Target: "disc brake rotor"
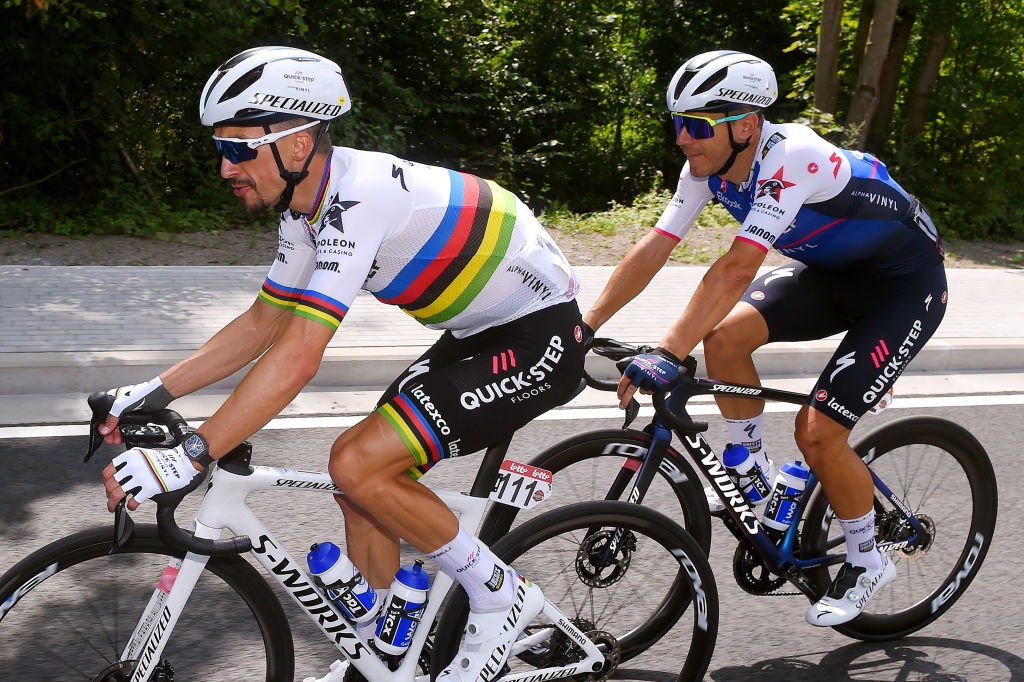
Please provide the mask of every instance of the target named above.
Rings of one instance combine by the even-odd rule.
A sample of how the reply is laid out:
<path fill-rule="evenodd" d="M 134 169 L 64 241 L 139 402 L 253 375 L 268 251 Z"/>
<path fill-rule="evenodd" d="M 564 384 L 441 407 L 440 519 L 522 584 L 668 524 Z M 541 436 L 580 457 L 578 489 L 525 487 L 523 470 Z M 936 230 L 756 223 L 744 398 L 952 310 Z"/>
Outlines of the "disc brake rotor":
<path fill-rule="evenodd" d="M 575 563 L 577 575 L 583 583 L 591 587 L 608 587 L 621 579 L 627 572 L 632 555 L 636 548 L 636 536 L 630 531 L 620 531 L 616 529 L 604 529 L 588 535 L 580 545 Z"/>

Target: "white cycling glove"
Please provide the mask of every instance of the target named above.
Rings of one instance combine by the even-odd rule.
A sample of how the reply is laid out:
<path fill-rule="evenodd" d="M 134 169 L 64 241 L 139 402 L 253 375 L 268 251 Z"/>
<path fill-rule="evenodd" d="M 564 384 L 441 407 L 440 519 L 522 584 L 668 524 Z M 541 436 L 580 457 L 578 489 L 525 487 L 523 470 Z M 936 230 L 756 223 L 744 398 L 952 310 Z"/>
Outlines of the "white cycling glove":
<path fill-rule="evenodd" d="M 140 503 L 158 494 L 184 488 L 203 472 L 195 468 L 193 460 L 186 452 L 186 442 L 172 449 L 133 448 L 113 458 L 112 462 L 115 466 L 115 478 L 127 495 L 132 495 L 136 501 Z"/>
<path fill-rule="evenodd" d="M 163 385 L 159 376 L 147 382 L 107 390 L 108 395 L 113 395 L 115 399 L 109 413 L 113 416 L 118 418 L 126 411 L 154 412 L 165 408 L 174 398 Z"/>

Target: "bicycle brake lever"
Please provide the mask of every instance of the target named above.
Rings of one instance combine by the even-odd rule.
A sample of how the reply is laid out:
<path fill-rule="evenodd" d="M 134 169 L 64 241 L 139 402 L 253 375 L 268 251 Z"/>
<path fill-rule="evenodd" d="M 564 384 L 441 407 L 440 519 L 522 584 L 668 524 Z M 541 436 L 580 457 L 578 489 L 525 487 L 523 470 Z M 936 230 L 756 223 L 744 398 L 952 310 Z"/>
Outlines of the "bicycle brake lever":
<path fill-rule="evenodd" d="M 625 420 L 622 428 L 626 430 L 629 426 L 638 416 L 640 407 L 638 402 L 632 396 L 625 410 Z"/>
<path fill-rule="evenodd" d="M 134 531 L 134 522 L 126 509 L 127 498 L 123 498 L 117 505 L 114 512 L 114 539 L 112 547 L 107 555 L 112 555 L 118 552 L 132 538 Z"/>
<path fill-rule="evenodd" d="M 87 400 L 92 415 L 90 420 L 88 449 L 83 461 L 87 463 L 103 443 L 105 438 L 99 433 L 98 427 L 105 422 L 114 401 L 113 396 L 101 391 L 91 394 Z"/>

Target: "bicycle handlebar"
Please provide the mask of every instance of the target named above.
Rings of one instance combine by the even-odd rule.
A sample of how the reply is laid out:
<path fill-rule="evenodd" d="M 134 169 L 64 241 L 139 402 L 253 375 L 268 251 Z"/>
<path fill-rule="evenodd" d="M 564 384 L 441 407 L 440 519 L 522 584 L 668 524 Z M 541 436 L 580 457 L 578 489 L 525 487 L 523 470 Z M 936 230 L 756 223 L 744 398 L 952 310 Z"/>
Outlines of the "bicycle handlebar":
<path fill-rule="evenodd" d="M 656 415 L 664 421 L 669 427 L 682 433 L 693 433 L 707 431 L 708 423 L 694 420 L 684 413 L 685 418 L 680 416 L 667 402 L 668 398 L 678 386 L 696 383 L 697 360 L 689 354 L 683 361 L 680 367 L 682 371 L 677 379 L 667 387 L 658 389 L 651 393 Z M 634 356 L 651 352 L 654 347 L 643 345 L 636 346 L 605 337 L 599 337 L 594 339 L 590 350 L 597 355 L 614 360 L 618 371 L 622 374 Z M 587 385 L 599 390 L 616 391 L 620 382 L 597 378 L 585 371 L 584 374 Z M 685 399 L 680 406 L 685 408 Z"/>
<path fill-rule="evenodd" d="M 253 546 L 247 535 L 223 539 L 199 538 L 177 525 L 174 514 L 184 497 L 202 484 L 208 474 L 204 472 L 196 477 L 189 486 L 175 491 L 154 495 L 152 499 L 157 505 L 156 515 L 159 534 L 168 544 L 185 551 L 210 556 L 225 556 L 248 552 Z M 162 448 L 176 447 L 190 432 L 190 427 L 182 416 L 169 408 L 150 413 L 124 413 L 119 419 L 119 427 L 126 449 L 144 446 Z M 103 442 L 103 437 L 96 428 L 104 423 L 115 398 L 103 391 L 91 394 L 87 401 L 92 412 L 88 450 L 84 461 L 89 460 Z M 128 515 L 124 499 L 115 509 L 115 541 L 112 553 L 117 551 L 131 536 L 133 523 Z"/>

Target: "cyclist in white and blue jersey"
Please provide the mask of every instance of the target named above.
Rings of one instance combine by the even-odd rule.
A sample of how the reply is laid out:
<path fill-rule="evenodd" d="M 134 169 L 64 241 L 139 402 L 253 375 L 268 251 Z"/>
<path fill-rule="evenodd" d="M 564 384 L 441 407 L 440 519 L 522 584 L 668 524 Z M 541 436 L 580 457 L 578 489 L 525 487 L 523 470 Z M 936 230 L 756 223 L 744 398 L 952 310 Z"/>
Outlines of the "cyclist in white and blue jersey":
<path fill-rule="evenodd" d="M 833 626 L 857 617 L 871 597 L 895 577 L 895 568 L 874 542 L 873 483 L 868 470 L 848 444 L 848 435 L 860 417 L 877 404 L 939 325 L 944 313 L 947 295 L 943 256 L 936 228 L 920 203 L 890 177 L 884 164 L 870 154 L 838 148 L 802 124 L 772 124 L 761 114 L 778 96 L 775 74 L 767 63 L 748 54 L 716 50 L 691 58 L 676 71 L 667 93 L 667 104 L 676 125 L 676 141 L 687 157 L 674 196 L 653 229 L 627 255 L 584 320 L 595 330 L 646 286 L 710 201 L 718 200 L 741 225 L 730 250 L 710 267 L 685 309 L 653 353 L 635 359 L 620 384 L 619 395 L 624 406 L 637 388 L 648 390 L 677 373 L 679 362 L 702 341 L 709 377 L 759 386 L 751 353 L 767 342 L 821 339 L 843 331 L 845 335 L 796 419 L 795 437 L 801 453 L 822 484 L 847 536 L 847 559 L 826 595 L 807 610 L 807 621 L 814 625 Z M 766 472 L 773 469 L 762 440 L 761 402 L 716 396 L 733 442 L 746 444 Z M 770 248 L 792 258 L 795 262 L 756 276 Z M 717 496 L 709 490 L 709 504 L 722 508 Z"/>
<path fill-rule="evenodd" d="M 417 478 L 441 459 L 472 453 L 507 438 L 531 419 L 566 400 L 578 386 L 583 368 L 582 320 L 575 299 L 579 281 L 559 248 L 520 199 L 490 180 L 381 153 L 330 146 L 327 124 L 352 106 L 338 65 L 311 52 L 283 47 L 263 47 L 245 51 L 222 64 L 208 80 L 200 102 L 201 123 L 212 127 L 224 177 L 251 215 L 273 206 L 280 214 L 278 254 L 253 305 L 195 353 L 151 381 L 119 389 L 104 431 L 109 442 L 120 442 L 116 420 L 126 409 L 157 410 L 256 361 L 220 409 L 177 449 L 132 449 L 115 458 L 104 471 L 109 509 L 131 494 L 130 510 L 156 493 L 192 486 L 199 470 L 229 451 L 279 413 L 316 373 L 325 349 L 361 288 L 444 334 L 386 390 L 375 411 L 337 438 L 331 450 L 329 468 L 345 514 L 347 553 L 382 600 L 399 566 L 399 537 L 430 556 L 466 590 L 471 603 L 464 646 L 439 680 L 490 680 L 500 675 L 513 642 L 544 606 L 542 591 L 499 560 L 483 543 L 460 528 L 454 513 Z M 318 682 L 341 682 L 346 672 L 342 665 Z M 373 637 L 373 620 L 359 626 L 366 639 Z"/>

